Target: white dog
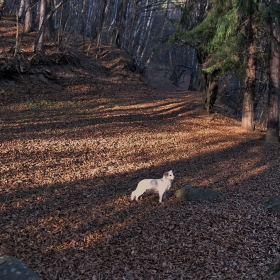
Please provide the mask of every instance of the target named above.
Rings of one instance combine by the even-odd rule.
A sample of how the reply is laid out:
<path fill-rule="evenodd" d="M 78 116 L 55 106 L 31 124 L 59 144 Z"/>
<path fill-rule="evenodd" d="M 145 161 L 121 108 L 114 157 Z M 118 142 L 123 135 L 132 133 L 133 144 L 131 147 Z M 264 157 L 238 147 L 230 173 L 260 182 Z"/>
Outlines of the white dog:
<path fill-rule="evenodd" d="M 172 182 L 175 178 L 173 174 L 172 170 L 169 171 L 163 174 L 163 178 L 159 179 L 145 179 L 139 182 L 137 187 L 135 191 L 132 192 L 131 196 L 131 200 L 135 200 L 134 199 L 138 200 L 139 196 L 141 196 L 145 191 L 149 191 L 160 194 L 159 195 L 159 202 L 161 203 L 164 198 L 165 200 L 166 194 L 166 193 L 171 187 Z"/>

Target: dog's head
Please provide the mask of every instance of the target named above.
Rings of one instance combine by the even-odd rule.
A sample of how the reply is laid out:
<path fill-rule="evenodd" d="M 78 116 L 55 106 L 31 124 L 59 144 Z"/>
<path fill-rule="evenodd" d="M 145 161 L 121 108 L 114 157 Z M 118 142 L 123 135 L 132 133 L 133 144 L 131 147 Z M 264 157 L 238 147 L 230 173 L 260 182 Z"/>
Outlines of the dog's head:
<path fill-rule="evenodd" d="M 172 170 L 169 171 L 164 173 L 164 176 L 163 174 L 164 179 L 170 180 L 174 180 L 175 177 Z"/>

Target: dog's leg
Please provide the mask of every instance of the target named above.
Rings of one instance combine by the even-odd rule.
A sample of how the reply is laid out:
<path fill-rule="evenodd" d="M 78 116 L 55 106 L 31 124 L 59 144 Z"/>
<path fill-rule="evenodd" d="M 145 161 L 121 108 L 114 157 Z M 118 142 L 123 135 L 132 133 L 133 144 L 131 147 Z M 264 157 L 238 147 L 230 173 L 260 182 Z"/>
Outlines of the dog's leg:
<path fill-rule="evenodd" d="M 131 200 L 134 200 L 134 198 L 137 202 L 138 198 L 147 190 L 144 188 L 139 183 L 135 191 L 132 192 L 131 196 Z"/>
<path fill-rule="evenodd" d="M 163 191 L 159 191 L 159 202 L 162 203 L 162 201 L 165 197 L 165 192 Z"/>
<path fill-rule="evenodd" d="M 144 192 L 140 191 L 136 191 L 138 190 L 134 191 L 136 192 L 135 197 L 136 202 L 138 199 Z"/>
<path fill-rule="evenodd" d="M 136 196 L 135 193 L 135 191 L 133 191 L 131 195 L 131 200 L 134 200 Z"/>

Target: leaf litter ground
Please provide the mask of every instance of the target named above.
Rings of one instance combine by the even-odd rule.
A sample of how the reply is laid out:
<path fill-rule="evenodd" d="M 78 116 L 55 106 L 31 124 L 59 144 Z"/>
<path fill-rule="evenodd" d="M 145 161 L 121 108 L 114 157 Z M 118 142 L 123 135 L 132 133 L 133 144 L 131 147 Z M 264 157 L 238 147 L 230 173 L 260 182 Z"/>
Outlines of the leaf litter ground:
<path fill-rule="evenodd" d="M 20 258 L 43 279 L 246 279 L 268 279 L 269 270 L 280 254 L 280 232 L 279 215 L 265 212 L 262 206 L 266 200 L 279 193 L 280 173 L 279 145 L 264 145 L 262 132 L 246 133 L 240 129 L 240 122 L 219 113 L 209 116 L 200 110 L 200 93 L 194 92 L 166 91 L 145 86 L 136 74 L 132 74 L 123 68 L 120 59 L 124 54 L 119 52 L 112 56 L 109 62 L 105 59 L 82 68 L 69 66 L 55 72 L 55 82 L 27 76 L 15 81 L 2 82 L 0 149 L 1 164 L 0 169 L 0 254 L 7 254 Z M 130 202 L 130 194 L 142 178 L 158 178 L 172 168 L 176 178 L 165 202 L 159 205 L 157 196 L 145 194 L 139 202 Z M 187 202 L 174 197 L 174 191 L 186 185 L 209 188 L 222 192 L 226 198 L 212 203 Z"/>

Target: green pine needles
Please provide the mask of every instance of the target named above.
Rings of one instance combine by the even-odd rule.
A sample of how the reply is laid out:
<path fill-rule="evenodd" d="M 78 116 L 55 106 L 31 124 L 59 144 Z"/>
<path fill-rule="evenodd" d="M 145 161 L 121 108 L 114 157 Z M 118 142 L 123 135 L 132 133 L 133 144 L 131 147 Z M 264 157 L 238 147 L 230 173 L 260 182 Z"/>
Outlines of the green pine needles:
<path fill-rule="evenodd" d="M 171 42 L 179 39 L 189 44 L 197 49 L 200 53 L 203 52 L 207 58 L 203 66 L 203 72 L 211 73 L 216 69 L 222 74 L 228 71 L 234 71 L 244 75 L 244 62 L 248 53 L 248 47 L 253 39 L 247 36 L 248 30 L 248 23 L 256 25 L 255 36 L 258 37 L 258 28 L 268 25 L 272 21 L 279 25 L 280 21 L 280 5 L 274 0 L 267 2 L 259 0 L 213 0 L 208 2 L 208 9 L 205 9 L 204 14 L 197 16 L 199 10 L 204 1 L 199 1 L 200 5 L 193 1 L 186 1 L 185 5 L 182 9 L 182 19 L 180 23 L 180 29 L 168 40 Z"/>

